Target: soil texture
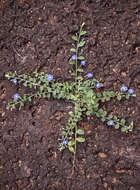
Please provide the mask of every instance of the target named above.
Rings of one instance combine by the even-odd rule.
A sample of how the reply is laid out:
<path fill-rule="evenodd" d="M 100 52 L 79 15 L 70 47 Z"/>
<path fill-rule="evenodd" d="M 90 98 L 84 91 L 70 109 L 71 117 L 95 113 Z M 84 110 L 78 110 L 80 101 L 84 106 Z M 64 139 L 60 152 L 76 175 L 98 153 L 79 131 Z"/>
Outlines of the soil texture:
<path fill-rule="evenodd" d="M 140 0 L 134 0 L 41 0 L 0 0 L 0 190 L 110 190 L 140 190 Z M 71 80 L 70 71 L 71 67 L 68 63 L 72 55 L 70 51 L 73 41 L 71 37 L 76 32 L 78 32 L 81 22 L 85 22 L 85 29 L 87 33 L 85 37 L 86 43 L 83 49 L 83 54 L 86 58 L 87 66 L 86 64 L 85 73 L 92 72 L 97 79 L 101 79 L 104 84 L 106 90 L 119 90 L 123 84 L 134 89 L 137 96 L 128 100 L 123 99 L 120 102 L 115 99 L 103 106 L 107 111 L 125 119 L 129 123 L 133 120 L 135 125 L 134 130 L 130 133 L 124 134 L 120 130 L 116 130 L 112 127 L 108 127 L 94 116 L 90 117 L 83 117 L 83 120 L 78 124 L 86 130 L 85 138 L 87 142 L 78 144 L 76 162 L 76 169 L 74 175 L 71 176 L 72 163 L 73 155 L 67 150 L 60 152 L 58 149 L 58 140 L 61 134 L 62 128 L 66 126 L 69 117 L 69 113 L 73 108 L 73 104 L 67 100 L 43 99 L 36 99 L 31 103 L 27 103 L 25 107 L 21 110 L 10 111 L 6 110 L 6 105 L 12 98 L 13 94 L 17 92 L 23 95 L 28 90 L 19 85 L 15 86 L 4 77 L 7 72 L 14 71 L 31 75 L 35 69 L 54 75 L 56 80 L 68 81 Z"/>

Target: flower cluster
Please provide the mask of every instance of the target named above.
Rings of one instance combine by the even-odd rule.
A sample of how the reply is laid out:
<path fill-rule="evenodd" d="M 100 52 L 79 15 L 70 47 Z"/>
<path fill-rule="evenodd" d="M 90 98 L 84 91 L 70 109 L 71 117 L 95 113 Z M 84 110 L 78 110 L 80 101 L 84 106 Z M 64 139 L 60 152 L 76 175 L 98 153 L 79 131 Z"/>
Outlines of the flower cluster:
<path fill-rule="evenodd" d="M 77 60 L 77 56 L 76 55 L 72 55 L 72 59 L 73 61 Z"/>
<path fill-rule="evenodd" d="M 13 96 L 13 99 L 16 101 L 20 99 L 20 95 L 17 93 L 16 92 Z M 46 79 L 50 82 L 51 81 L 54 79 L 54 76 L 50 74 L 48 74 Z M 12 81 L 14 84 L 15 85 L 19 84 L 18 83 L 17 79 L 15 78 L 13 78 Z"/>
<path fill-rule="evenodd" d="M 85 61 L 81 61 L 81 65 L 85 66 L 86 64 L 86 62 Z"/>
<path fill-rule="evenodd" d="M 114 125 L 114 121 L 112 120 L 111 120 L 107 122 L 108 127 L 109 126 L 113 126 Z"/>
<path fill-rule="evenodd" d="M 17 85 L 17 79 L 15 78 L 11 80 L 13 81 L 12 82 L 16 85 Z"/>
<path fill-rule="evenodd" d="M 53 79 L 53 75 L 49 74 L 48 75 L 47 77 L 48 81 L 52 81 Z"/>
<path fill-rule="evenodd" d="M 18 101 L 16 100 L 20 99 L 20 95 L 17 93 L 16 92 L 13 96 L 14 100 Z"/>
<path fill-rule="evenodd" d="M 134 94 L 134 90 L 130 88 L 129 90 L 127 86 L 122 86 L 120 90 L 122 91 L 120 92 L 127 92 L 127 90 L 129 94 Z"/>
<path fill-rule="evenodd" d="M 87 75 L 87 79 L 88 77 L 89 79 L 93 77 L 93 74 L 92 73 L 88 73 Z"/>

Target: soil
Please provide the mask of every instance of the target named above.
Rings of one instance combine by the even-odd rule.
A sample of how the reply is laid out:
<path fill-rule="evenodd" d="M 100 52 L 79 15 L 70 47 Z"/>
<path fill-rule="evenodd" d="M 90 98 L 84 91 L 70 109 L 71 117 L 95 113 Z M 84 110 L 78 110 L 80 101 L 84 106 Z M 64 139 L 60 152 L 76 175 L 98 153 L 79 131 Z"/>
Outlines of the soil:
<path fill-rule="evenodd" d="M 0 0 L 0 190 L 105 190 L 140 190 L 140 0 L 134 0 L 56 0 Z M 86 45 L 83 49 L 83 54 L 86 58 L 87 65 L 85 71 L 87 73 L 92 71 L 97 79 L 101 79 L 104 83 L 106 90 L 119 90 L 121 85 L 124 84 L 129 87 L 133 88 L 137 96 L 128 100 L 122 100 L 119 102 L 115 99 L 103 106 L 107 111 L 126 119 L 128 123 L 133 120 L 135 125 L 134 130 L 130 133 L 126 134 L 107 126 L 94 116 L 90 117 L 83 117 L 83 120 L 78 124 L 86 130 L 85 138 L 86 142 L 78 145 L 75 174 L 71 176 L 72 161 L 73 155 L 67 150 L 60 152 L 58 149 L 58 140 L 61 134 L 61 130 L 66 124 L 69 117 L 69 112 L 73 108 L 73 104 L 65 100 L 45 99 L 36 99 L 31 103 L 27 103 L 25 107 L 21 110 L 10 111 L 6 110 L 7 103 L 11 100 L 14 93 L 24 94 L 28 90 L 20 86 L 15 86 L 3 76 L 9 71 L 16 71 L 19 73 L 31 74 L 36 68 L 40 71 L 53 74 L 56 80 L 62 79 L 64 81 L 71 80 L 69 60 L 71 57 L 70 49 L 73 43 L 71 36 L 77 32 L 82 22 L 85 22 L 85 29 L 87 33 L 85 37 L 86 41 Z"/>

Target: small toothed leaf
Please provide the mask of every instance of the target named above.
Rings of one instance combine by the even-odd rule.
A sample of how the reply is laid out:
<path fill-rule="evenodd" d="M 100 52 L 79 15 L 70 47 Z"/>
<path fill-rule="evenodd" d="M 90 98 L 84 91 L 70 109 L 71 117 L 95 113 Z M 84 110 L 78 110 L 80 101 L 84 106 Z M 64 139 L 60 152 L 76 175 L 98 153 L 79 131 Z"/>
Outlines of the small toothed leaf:
<path fill-rule="evenodd" d="M 119 101 L 122 99 L 121 95 L 118 95 L 117 98 Z"/>
<path fill-rule="evenodd" d="M 118 122 L 115 126 L 115 129 L 119 129 L 120 126 Z"/>
<path fill-rule="evenodd" d="M 126 132 L 127 130 L 127 128 L 126 127 L 122 127 L 121 130 L 122 132 Z"/>
<path fill-rule="evenodd" d="M 68 146 L 68 149 L 71 150 L 69 151 L 74 153 L 75 151 L 73 147 L 72 146 Z"/>
<path fill-rule="evenodd" d="M 84 72 L 84 70 L 80 68 L 79 69 L 78 67 L 77 72 Z"/>
<path fill-rule="evenodd" d="M 82 42 L 78 43 L 78 47 L 83 47 L 85 43 L 85 41 L 80 41 Z"/>
<path fill-rule="evenodd" d="M 76 49 L 75 48 L 71 48 L 70 51 L 72 52 L 76 52 Z"/>
<path fill-rule="evenodd" d="M 78 41 L 78 36 L 73 35 L 72 38 L 73 40 Z"/>
<path fill-rule="evenodd" d="M 85 138 L 84 138 L 79 137 L 75 139 L 79 142 L 85 142 Z"/>
<path fill-rule="evenodd" d="M 78 56 L 78 60 L 84 60 L 85 59 L 84 56 Z"/>
<path fill-rule="evenodd" d="M 80 135 L 84 135 L 84 130 L 79 129 L 75 132 Z"/>
<path fill-rule="evenodd" d="M 68 142 L 68 146 L 70 146 L 70 147 L 74 145 L 75 143 L 76 142 L 72 140 Z"/>
<path fill-rule="evenodd" d="M 127 122 L 123 119 L 121 119 L 121 124 L 124 125 L 125 125 L 125 122 Z"/>
<path fill-rule="evenodd" d="M 74 72 L 71 73 L 72 76 L 76 76 L 76 73 Z"/>
<path fill-rule="evenodd" d="M 80 34 L 81 36 L 86 34 L 88 32 L 84 31 L 81 31 Z"/>
<path fill-rule="evenodd" d="M 128 94 L 126 94 L 125 98 L 128 99 L 129 99 L 130 95 Z"/>
<path fill-rule="evenodd" d="M 75 61 L 70 61 L 69 64 L 74 65 L 75 63 Z"/>

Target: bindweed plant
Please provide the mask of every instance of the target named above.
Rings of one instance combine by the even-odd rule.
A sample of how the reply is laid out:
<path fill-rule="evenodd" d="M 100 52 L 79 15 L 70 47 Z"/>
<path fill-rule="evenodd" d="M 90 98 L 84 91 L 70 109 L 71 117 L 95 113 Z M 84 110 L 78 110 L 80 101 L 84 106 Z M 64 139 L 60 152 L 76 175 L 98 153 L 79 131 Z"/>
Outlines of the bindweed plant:
<path fill-rule="evenodd" d="M 12 73 L 12 71 L 4 75 L 16 85 L 22 84 L 23 86 L 35 89 L 35 93 L 25 94 L 22 96 L 17 93 L 13 95 L 13 101 L 7 104 L 7 108 L 11 110 L 15 109 L 18 105 L 19 110 L 23 107 L 26 101 L 30 102 L 35 98 L 48 98 L 52 97 L 56 99 L 66 99 L 70 101 L 74 104 L 74 111 L 69 113 L 70 117 L 69 117 L 67 125 L 62 130 L 62 134 L 60 139 L 59 150 L 61 151 L 67 148 L 74 154 L 73 161 L 73 165 L 72 172 L 73 174 L 76 164 L 76 155 L 77 143 L 85 142 L 84 131 L 78 127 L 78 122 L 82 119 L 82 115 L 84 112 L 87 116 L 94 115 L 101 119 L 101 120 L 105 125 L 112 126 L 116 129 L 120 128 L 122 132 L 126 132 L 132 131 L 133 127 L 133 121 L 127 126 L 125 119 L 120 119 L 116 116 L 108 113 L 101 108 L 100 104 L 112 100 L 110 99 L 116 97 L 119 101 L 123 98 L 129 99 L 132 96 L 136 96 L 133 89 L 129 89 L 125 86 L 122 86 L 118 92 L 110 91 L 103 90 L 103 84 L 99 81 L 95 79 L 93 73 L 83 74 L 86 63 L 85 58 L 81 53 L 81 49 L 85 44 L 84 35 L 85 37 L 86 31 L 82 29 L 84 26 L 84 22 L 80 27 L 78 34 L 72 36 L 73 41 L 74 39 L 75 44 L 71 51 L 73 54 L 69 63 L 72 65 L 72 70 L 71 74 L 74 79 L 71 83 L 69 82 L 57 82 L 52 74 L 47 74 L 43 72 L 34 71 L 33 76 L 29 76 L 25 74 L 17 74 L 17 72 Z"/>

